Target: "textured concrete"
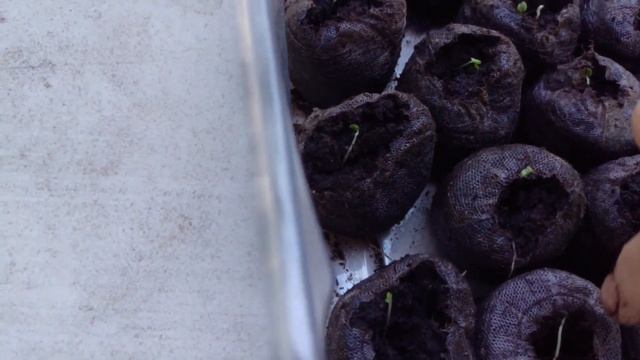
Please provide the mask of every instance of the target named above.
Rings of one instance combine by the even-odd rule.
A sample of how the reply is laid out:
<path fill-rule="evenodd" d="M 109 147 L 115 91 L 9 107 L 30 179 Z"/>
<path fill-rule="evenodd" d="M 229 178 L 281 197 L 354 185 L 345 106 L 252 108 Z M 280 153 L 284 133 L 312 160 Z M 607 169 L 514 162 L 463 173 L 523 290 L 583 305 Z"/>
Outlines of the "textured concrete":
<path fill-rule="evenodd" d="M 263 291 L 262 250 L 254 232 L 254 201 L 247 122 L 233 0 L 224 0 L 0 0 L 0 359 L 256 359 L 269 357 Z"/>

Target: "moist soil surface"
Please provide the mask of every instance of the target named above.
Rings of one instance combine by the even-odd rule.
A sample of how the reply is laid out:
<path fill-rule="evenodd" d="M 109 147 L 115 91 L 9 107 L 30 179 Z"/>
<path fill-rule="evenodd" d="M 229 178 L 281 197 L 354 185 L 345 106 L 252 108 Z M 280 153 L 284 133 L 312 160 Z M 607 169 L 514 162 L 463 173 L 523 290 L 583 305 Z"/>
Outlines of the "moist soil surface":
<path fill-rule="evenodd" d="M 606 98 L 617 99 L 620 95 L 620 85 L 614 81 L 606 79 L 605 75 L 606 73 L 606 67 L 603 66 L 594 61 L 592 67 L 590 67 L 592 74 L 589 78 L 589 82 L 586 81 L 587 68 L 584 69 L 585 75 L 584 81 L 578 83 L 578 87 L 584 92 L 588 90 L 591 94 L 595 94 L 594 98 Z"/>
<path fill-rule="evenodd" d="M 555 217 L 568 205 L 569 195 L 557 178 L 550 178 L 523 178 L 515 180 L 504 189 L 500 195 L 497 206 L 498 223 L 501 228 L 509 232 L 516 244 L 516 248 L 520 258 L 525 258 L 524 254 L 531 254 L 537 246 L 537 239 L 553 225 Z"/>
<path fill-rule="evenodd" d="M 309 24 L 319 26 L 329 20 L 334 20 L 338 22 L 346 20 L 356 20 L 361 18 L 367 14 L 371 7 L 378 7 L 383 5 L 383 0 L 323 0 L 321 1 L 317 1 L 316 4 L 324 3 L 328 5 L 317 5 L 309 10 L 304 20 Z"/>
<path fill-rule="evenodd" d="M 545 360 L 553 360 L 557 343 L 558 333 L 563 317 L 568 316 L 563 328 L 560 352 L 558 360 L 597 360 L 593 347 L 594 335 L 592 326 L 583 314 L 579 312 L 568 315 L 564 314 L 560 314 L 542 319 L 537 325 L 539 329 L 532 334 L 530 341 L 534 348 L 538 359 Z"/>
<path fill-rule="evenodd" d="M 385 301 L 385 294 L 379 294 L 378 298 L 360 305 L 351 318 L 350 325 L 355 328 L 366 329 L 373 329 L 372 343 L 376 354 L 375 359 L 380 360 L 402 359 L 425 360 L 448 358 L 446 339 L 447 334 L 446 329 L 450 319 L 442 310 L 446 297 L 442 294 L 447 290 L 437 273 L 427 265 L 419 265 L 405 277 L 401 278 L 398 285 L 388 289 L 392 296 L 391 316 L 387 325 L 388 305 Z"/>
<path fill-rule="evenodd" d="M 336 189 L 348 189 L 362 180 L 370 177 L 379 167 L 377 162 L 380 157 L 389 152 L 390 144 L 401 136 L 410 122 L 406 112 L 408 105 L 390 97 L 383 97 L 373 103 L 367 103 L 353 110 L 341 112 L 332 118 L 323 121 L 305 143 L 303 156 L 305 160 L 308 178 L 313 188 L 317 191 Z M 351 125 L 357 125 L 360 129 L 355 143 L 348 157 L 344 160 L 356 134 Z"/>
<path fill-rule="evenodd" d="M 549 26 L 558 26 L 557 16 L 565 7 L 573 2 L 572 0 L 527 0 L 528 7 L 527 11 L 524 15 L 534 20 L 540 28 L 545 28 Z M 514 0 L 514 9 L 523 0 Z M 540 15 L 538 18 L 538 10 L 540 6 L 544 6 L 540 11 Z"/>
<path fill-rule="evenodd" d="M 640 230 L 640 173 L 627 177 L 620 185 L 620 212 L 633 226 L 636 230 Z"/>
<path fill-rule="evenodd" d="M 435 59 L 427 71 L 443 81 L 444 93 L 447 98 L 456 99 L 468 97 L 475 97 L 485 92 L 487 86 L 485 82 L 492 78 L 495 46 L 499 43 L 498 37 L 469 34 L 461 34 L 457 40 L 441 47 L 435 55 Z M 482 62 L 478 68 L 468 63 L 472 57 Z"/>
<path fill-rule="evenodd" d="M 426 20 L 427 24 L 433 26 L 443 26 L 453 22 L 462 4 L 462 0 L 408 0 L 407 3 L 409 15 L 411 16 L 413 22 L 419 23 Z"/>

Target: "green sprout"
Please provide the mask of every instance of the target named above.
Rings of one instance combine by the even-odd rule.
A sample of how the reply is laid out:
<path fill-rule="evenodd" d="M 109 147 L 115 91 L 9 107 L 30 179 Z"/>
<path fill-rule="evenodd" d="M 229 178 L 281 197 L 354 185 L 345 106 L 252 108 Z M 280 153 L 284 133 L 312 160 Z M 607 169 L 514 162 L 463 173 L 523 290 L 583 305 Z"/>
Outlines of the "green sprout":
<path fill-rule="evenodd" d="M 538 6 L 537 10 L 536 11 L 536 20 L 540 20 L 539 19 L 541 15 L 541 13 L 545 6 L 543 3 L 542 5 Z"/>
<path fill-rule="evenodd" d="M 558 360 L 560 355 L 561 348 L 563 335 L 563 329 L 565 325 L 567 319 L 566 315 L 562 320 L 558 330 L 557 341 L 554 355 L 553 360 Z"/>
<path fill-rule="evenodd" d="M 385 328 L 385 334 L 390 322 L 392 308 L 393 300 L 393 295 L 392 293 L 388 291 L 385 296 L 385 302 L 387 305 L 387 314 Z"/>
<path fill-rule="evenodd" d="M 482 63 L 482 61 L 476 58 L 472 57 L 471 57 L 469 61 L 459 67 L 463 68 L 469 66 L 471 66 L 476 69 L 474 70 L 479 70 Z"/>
<path fill-rule="evenodd" d="M 516 8 L 517 12 L 523 15 L 527 12 L 528 8 L 528 5 L 526 1 L 520 1 L 522 2 L 518 3 Z"/>
<path fill-rule="evenodd" d="M 515 270 L 516 263 L 517 259 L 517 254 L 516 243 L 514 242 L 512 242 L 512 253 L 513 253 L 511 265 L 509 274 L 508 278 L 510 278 L 512 277 Z"/>
<path fill-rule="evenodd" d="M 343 163 L 347 163 L 346 162 L 350 154 L 351 153 L 360 133 L 360 129 L 359 125 L 355 124 L 351 124 L 349 127 L 352 131 L 354 133 L 352 141 L 343 159 Z"/>
<path fill-rule="evenodd" d="M 593 70 L 590 68 L 585 68 L 584 71 L 584 76 L 586 80 L 587 85 L 590 86 L 591 84 L 591 78 L 593 75 Z"/>
<path fill-rule="evenodd" d="M 530 166 L 525 167 L 520 173 L 520 177 L 525 179 L 530 177 L 535 174 L 535 170 Z"/>

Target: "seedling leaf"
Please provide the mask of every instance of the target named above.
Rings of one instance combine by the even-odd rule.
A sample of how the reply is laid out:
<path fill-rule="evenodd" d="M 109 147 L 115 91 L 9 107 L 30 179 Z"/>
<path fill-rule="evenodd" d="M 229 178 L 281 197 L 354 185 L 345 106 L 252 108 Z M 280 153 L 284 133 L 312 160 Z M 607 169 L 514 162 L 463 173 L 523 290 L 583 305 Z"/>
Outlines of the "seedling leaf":
<path fill-rule="evenodd" d="M 587 85 L 590 86 L 591 84 L 591 78 L 593 75 L 593 70 L 590 68 L 586 68 L 585 67 L 584 74 L 586 81 Z"/>
<path fill-rule="evenodd" d="M 543 3 L 542 5 L 538 6 L 537 10 L 536 11 L 536 20 L 540 20 L 539 19 L 541 15 L 541 13 L 545 6 Z"/>
<path fill-rule="evenodd" d="M 558 360 L 558 359 L 560 355 L 561 348 L 563 335 L 563 329 L 565 325 L 567 319 L 566 315 L 562 320 L 558 330 L 557 341 L 554 355 L 553 360 Z"/>
<path fill-rule="evenodd" d="M 387 305 L 387 315 L 386 319 L 385 330 L 384 329 L 385 334 L 390 322 L 393 300 L 393 295 L 392 293 L 388 291 L 385 296 L 385 302 Z"/>
<path fill-rule="evenodd" d="M 528 9 L 528 5 L 526 1 L 521 1 L 523 2 L 518 3 L 516 8 L 517 12 L 521 14 L 525 14 L 526 13 Z"/>
<path fill-rule="evenodd" d="M 510 271 L 508 278 L 511 278 L 515 270 L 515 268 L 517 257 L 517 251 L 515 242 L 512 242 L 512 253 L 513 253 Z"/>
<path fill-rule="evenodd" d="M 354 133 L 352 141 L 343 159 L 343 163 L 347 163 L 346 162 L 355 145 L 357 140 L 360 133 L 360 129 L 359 125 L 355 124 L 351 124 L 349 127 L 352 131 Z"/>
<path fill-rule="evenodd" d="M 530 166 L 528 166 L 520 172 L 520 177 L 523 178 L 528 178 L 533 175 L 535 174 L 535 170 Z"/>
<path fill-rule="evenodd" d="M 471 56 L 470 60 L 462 65 L 461 64 L 461 68 L 468 67 L 466 66 L 471 66 L 475 68 L 475 70 L 479 70 L 482 63 L 483 62 L 479 59 L 472 57 Z"/>

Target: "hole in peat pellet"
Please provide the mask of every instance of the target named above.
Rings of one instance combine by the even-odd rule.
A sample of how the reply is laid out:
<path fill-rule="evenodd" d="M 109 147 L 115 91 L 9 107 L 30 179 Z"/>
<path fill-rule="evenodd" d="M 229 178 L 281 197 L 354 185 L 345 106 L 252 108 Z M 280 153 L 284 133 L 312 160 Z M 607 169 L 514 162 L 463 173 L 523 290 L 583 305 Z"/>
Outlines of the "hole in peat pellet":
<path fill-rule="evenodd" d="M 617 82 L 610 80 L 606 78 L 606 67 L 594 61 L 592 66 L 592 75 L 590 78 L 590 86 L 596 93 L 598 97 L 607 97 L 613 99 L 617 99 L 620 94 L 620 86 Z M 586 79 L 585 82 L 586 85 Z"/>
<path fill-rule="evenodd" d="M 434 61 L 426 65 L 428 67 L 427 71 L 433 74 L 444 81 L 445 93 L 449 98 L 460 98 L 468 96 L 482 90 L 485 86 L 485 81 L 489 79 L 492 72 L 495 53 L 494 49 L 498 44 L 500 40 L 496 36 L 491 36 L 468 34 L 461 34 L 456 41 L 450 43 L 443 46 L 437 51 Z M 465 65 L 473 58 L 482 61 L 477 68 L 471 65 Z"/>
<path fill-rule="evenodd" d="M 442 280 L 435 271 L 424 263 L 415 268 L 407 275 L 401 279 L 398 285 L 388 290 L 392 295 L 392 309 L 389 323 L 387 328 L 387 311 L 388 307 L 383 294 L 371 301 L 361 304 L 351 318 L 350 325 L 356 328 L 373 331 L 372 343 L 376 354 L 375 360 L 405 359 L 420 360 L 440 359 L 447 355 L 446 338 L 447 326 L 450 320 L 441 309 L 447 306 L 446 287 Z"/>
<path fill-rule="evenodd" d="M 407 4 L 410 14 L 419 14 L 418 16 L 426 18 L 428 23 L 435 26 L 443 26 L 453 21 L 458 13 L 462 4 L 462 0 L 408 0 Z"/>
<path fill-rule="evenodd" d="M 504 189 L 500 195 L 497 206 L 498 222 L 501 228 L 508 231 L 515 240 L 518 254 L 522 254 L 521 258 L 533 251 L 537 245 L 537 238 L 548 230 L 552 220 L 567 206 L 569 195 L 556 177 L 550 178 L 523 178 L 515 180 Z"/>
<path fill-rule="evenodd" d="M 620 188 L 621 212 L 633 225 L 636 231 L 640 230 L 640 173 L 628 177 L 621 183 Z"/>
<path fill-rule="evenodd" d="M 336 186 L 350 187 L 355 182 L 368 177 L 380 168 L 377 161 L 380 156 L 389 152 L 390 144 L 400 136 L 410 122 L 406 112 L 408 105 L 391 96 L 382 96 L 376 102 L 367 103 L 348 111 L 343 111 L 331 118 L 323 120 L 306 142 L 305 147 L 302 154 L 306 165 L 309 181 L 321 187 L 321 178 L 329 174 L 333 179 L 332 183 Z M 345 162 L 344 159 L 354 139 L 355 133 L 351 125 L 357 125 L 359 134 Z M 339 179 L 343 180 L 344 184 L 337 184 Z M 340 177 L 338 172 L 345 176 Z"/>
<path fill-rule="evenodd" d="M 545 13 L 557 14 L 574 1 L 572 0 L 527 0 L 527 15 L 535 17 L 537 16 L 537 10 L 539 6 L 544 5 L 543 9 L 541 12 L 541 17 L 545 15 Z M 519 3 L 523 0 L 514 0 L 514 9 Z"/>
<path fill-rule="evenodd" d="M 593 347 L 594 335 L 591 325 L 586 316 L 580 312 L 567 315 L 561 314 L 547 317 L 541 320 L 537 325 L 537 329 L 531 336 L 530 340 L 535 350 L 538 359 L 545 360 L 551 360 L 554 358 L 558 337 L 558 331 L 564 317 L 567 316 L 562 332 L 562 337 L 560 351 L 558 360 L 596 360 Z"/>

